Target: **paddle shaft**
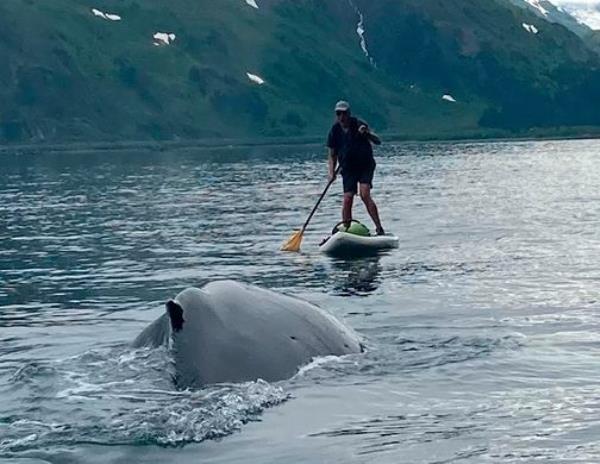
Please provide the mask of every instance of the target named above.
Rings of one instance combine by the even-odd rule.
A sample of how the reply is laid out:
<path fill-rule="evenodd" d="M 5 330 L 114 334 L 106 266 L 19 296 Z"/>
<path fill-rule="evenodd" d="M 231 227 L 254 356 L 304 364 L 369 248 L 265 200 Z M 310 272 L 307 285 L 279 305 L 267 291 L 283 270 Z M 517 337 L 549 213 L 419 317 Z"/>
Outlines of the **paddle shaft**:
<path fill-rule="evenodd" d="M 301 230 L 302 230 L 303 233 L 306 229 L 309 223 L 319 206 L 326 194 L 328 190 L 335 180 L 336 177 L 339 173 L 341 168 L 342 167 L 338 166 L 332 179 L 329 181 L 321 195 L 316 204 L 309 215 Z"/>

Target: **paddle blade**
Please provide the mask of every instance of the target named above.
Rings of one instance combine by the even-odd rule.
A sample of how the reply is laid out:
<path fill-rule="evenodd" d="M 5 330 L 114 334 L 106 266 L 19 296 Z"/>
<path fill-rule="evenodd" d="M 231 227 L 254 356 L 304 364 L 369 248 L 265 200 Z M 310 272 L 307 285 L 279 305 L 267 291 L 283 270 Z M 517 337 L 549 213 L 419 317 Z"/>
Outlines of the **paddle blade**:
<path fill-rule="evenodd" d="M 295 232 L 289 240 L 283 244 L 280 250 L 287 252 L 299 252 L 303 236 L 303 231 L 301 230 L 296 232 Z"/>

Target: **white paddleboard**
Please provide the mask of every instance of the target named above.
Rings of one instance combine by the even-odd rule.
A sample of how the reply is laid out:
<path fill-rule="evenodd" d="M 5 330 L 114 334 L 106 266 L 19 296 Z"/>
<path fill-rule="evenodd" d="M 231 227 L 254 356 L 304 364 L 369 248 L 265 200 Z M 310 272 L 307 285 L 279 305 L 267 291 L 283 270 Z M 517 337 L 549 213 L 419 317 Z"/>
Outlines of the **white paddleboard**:
<path fill-rule="evenodd" d="M 383 251 L 398 248 L 399 244 L 399 238 L 393 235 L 367 236 L 361 236 L 344 232 L 338 232 L 325 240 L 319 247 L 320 251 L 331 256 L 358 256 L 373 255 Z"/>

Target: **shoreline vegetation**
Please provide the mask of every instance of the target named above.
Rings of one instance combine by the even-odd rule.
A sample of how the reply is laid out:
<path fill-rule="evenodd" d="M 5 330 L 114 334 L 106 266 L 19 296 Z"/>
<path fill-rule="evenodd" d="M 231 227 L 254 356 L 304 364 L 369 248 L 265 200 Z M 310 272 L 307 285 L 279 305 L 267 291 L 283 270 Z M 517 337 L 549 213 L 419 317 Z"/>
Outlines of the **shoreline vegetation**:
<path fill-rule="evenodd" d="M 167 151 L 225 149 L 288 146 L 325 146 L 325 136 L 300 136 L 294 137 L 219 138 L 205 139 L 157 140 L 121 141 L 95 141 L 91 142 L 73 141 L 61 143 L 46 143 L 40 142 L 25 144 L 20 143 L 0 145 L 0 154 L 25 154 L 76 153 L 138 151 L 149 151 L 160 152 Z M 427 142 L 444 143 L 460 143 L 530 141 L 600 139 L 600 127 L 566 127 L 547 129 L 537 128 L 521 132 L 483 131 L 429 134 L 424 133 L 411 136 L 405 133 L 391 132 L 383 132 L 379 133 L 385 143 L 423 143 Z"/>
<path fill-rule="evenodd" d="M 341 98 L 349 100 L 354 112 L 388 140 L 462 140 L 585 137 L 600 135 L 600 56 L 577 34 L 507 0 L 484 2 L 476 0 L 377 0 L 291 2 L 267 1 L 258 9 L 244 1 L 170 0 L 113 2 L 116 10 L 106 14 L 81 1 L 53 0 L 51 9 L 45 2 L 0 2 L 0 52 L 4 59 L 0 74 L 0 151 L 159 150 L 322 143 L 333 119 L 332 105 Z"/>
<path fill-rule="evenodd" d="M 224 147 L 322 144 L 333 119 L 333 104 L 342 98 L 386 140 L 406 141 L 563 138 L 600 136 L 600 56 L 592 45 L 568 28 L 548 21 L 520 0 L 402 0 L 382 0 L 258 1 L 259 9 L 242 0 L 221 1 L 199 0 L 112 1 L 115 10 L 100 11 L 87 2 L 69 0 L 37 1 L 0 2 L 0 51 L 4 65 L 0 70 L 0 151 L 43 152 L 209 149 Z"/>

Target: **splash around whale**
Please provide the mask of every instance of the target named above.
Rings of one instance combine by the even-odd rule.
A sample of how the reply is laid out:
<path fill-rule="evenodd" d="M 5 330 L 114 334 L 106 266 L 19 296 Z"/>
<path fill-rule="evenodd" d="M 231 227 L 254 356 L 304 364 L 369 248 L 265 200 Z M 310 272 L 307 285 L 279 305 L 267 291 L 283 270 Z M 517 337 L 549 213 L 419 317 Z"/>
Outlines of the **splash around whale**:
<path fill-rule="evenodd" d="M 317 306 L 302 300 L 257 287 L 233 281 L 214 281 L 200 288 L 188 288 L 166 303 L 166 312 L 143 331 L 133 342 L 134 347 L 157 347 L 163 345 L 169 346 L 175 365 L 175 381 L 178 387 L 185 388 L 217 383 L 253 381 L 259 378 L 268 381 L 277 381 L 292 377 L 300 367 L 310 362 L 313 358 L 330 355 L 344 355 L 363 351 L 363 347 L 357 334 L 338 320 Z"/>

